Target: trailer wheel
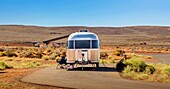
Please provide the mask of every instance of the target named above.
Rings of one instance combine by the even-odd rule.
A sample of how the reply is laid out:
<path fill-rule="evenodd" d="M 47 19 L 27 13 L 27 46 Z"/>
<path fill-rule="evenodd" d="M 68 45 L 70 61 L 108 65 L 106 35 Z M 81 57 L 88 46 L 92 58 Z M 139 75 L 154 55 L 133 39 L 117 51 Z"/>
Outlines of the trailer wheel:
<path fill-rule="evenodd" d="M 96 68 L 99 68 L 99 63 L 96 63 Z"/>

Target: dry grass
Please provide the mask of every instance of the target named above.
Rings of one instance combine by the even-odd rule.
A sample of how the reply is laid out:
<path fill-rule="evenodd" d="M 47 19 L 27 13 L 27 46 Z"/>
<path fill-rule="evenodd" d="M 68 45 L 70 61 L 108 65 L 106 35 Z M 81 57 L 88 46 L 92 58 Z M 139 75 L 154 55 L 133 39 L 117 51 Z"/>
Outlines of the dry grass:
<path fill-rule="evenodd" d="M 59 60 L 64 54 L 65 56 L 66 50 L 63 48 L 56 48 L 52 47 L 44 48 L 40 48 L 24 47 L 18 47 L 8 48 L 2 47 L 4 48 L 0 48 L 1 50 L 0 54 L 3 54 L 0 57 L 0 69 L 13 68 L 23 68 L 38 67 L 42 67 L 54 65 L 56 64 L 56 60 Z"/>

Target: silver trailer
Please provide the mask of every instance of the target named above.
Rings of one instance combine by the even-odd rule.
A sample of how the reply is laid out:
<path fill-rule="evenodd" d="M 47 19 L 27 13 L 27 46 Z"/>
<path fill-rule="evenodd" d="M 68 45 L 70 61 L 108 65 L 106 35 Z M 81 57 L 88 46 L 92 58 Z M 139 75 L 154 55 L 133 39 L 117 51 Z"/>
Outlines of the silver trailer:
<path fill-rule="evenodd" d="M 100 54 L 100 49 L 99 40 L 97 35 L 93 33 L 88 31 L 89 30 L 80 30 L 79 32 L 73 33 L 68 37 L 67 55 L 67 64 L 73 65 L 76 64 L 81 64 L 83 69 L 83 65 L 90 64 L 96 64 L 96 68 L 100 67 L 99 66 Z"/>

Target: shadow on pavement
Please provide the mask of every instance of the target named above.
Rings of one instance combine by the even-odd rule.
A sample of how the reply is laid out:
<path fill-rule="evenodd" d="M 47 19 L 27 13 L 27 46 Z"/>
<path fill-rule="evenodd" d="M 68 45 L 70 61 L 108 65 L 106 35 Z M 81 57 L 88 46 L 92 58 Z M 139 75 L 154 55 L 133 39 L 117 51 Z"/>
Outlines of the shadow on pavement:
<path fill-rule="evenodd" d="M 83 67 L 83 70 L 82 69 L 82 67 L 76 67 L 78 68 L 70 69 L 67 71 L 88 71 L 101 72 L 116 72 L 118 71 L 114 68 L 112 67 L 100 67 L 96 69 L 95 67 Z"/>

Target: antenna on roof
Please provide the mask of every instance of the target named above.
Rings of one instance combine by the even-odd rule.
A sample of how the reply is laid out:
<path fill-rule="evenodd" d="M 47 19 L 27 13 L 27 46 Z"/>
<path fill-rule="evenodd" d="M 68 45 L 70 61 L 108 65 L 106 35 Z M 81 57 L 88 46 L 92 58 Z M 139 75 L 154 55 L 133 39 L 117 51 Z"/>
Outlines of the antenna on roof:
<path fill-rule="evenodd" d="M 86 29 L 83 29 L 79 30 L 79 32 L 88 32 L 90 31 Z"/>

